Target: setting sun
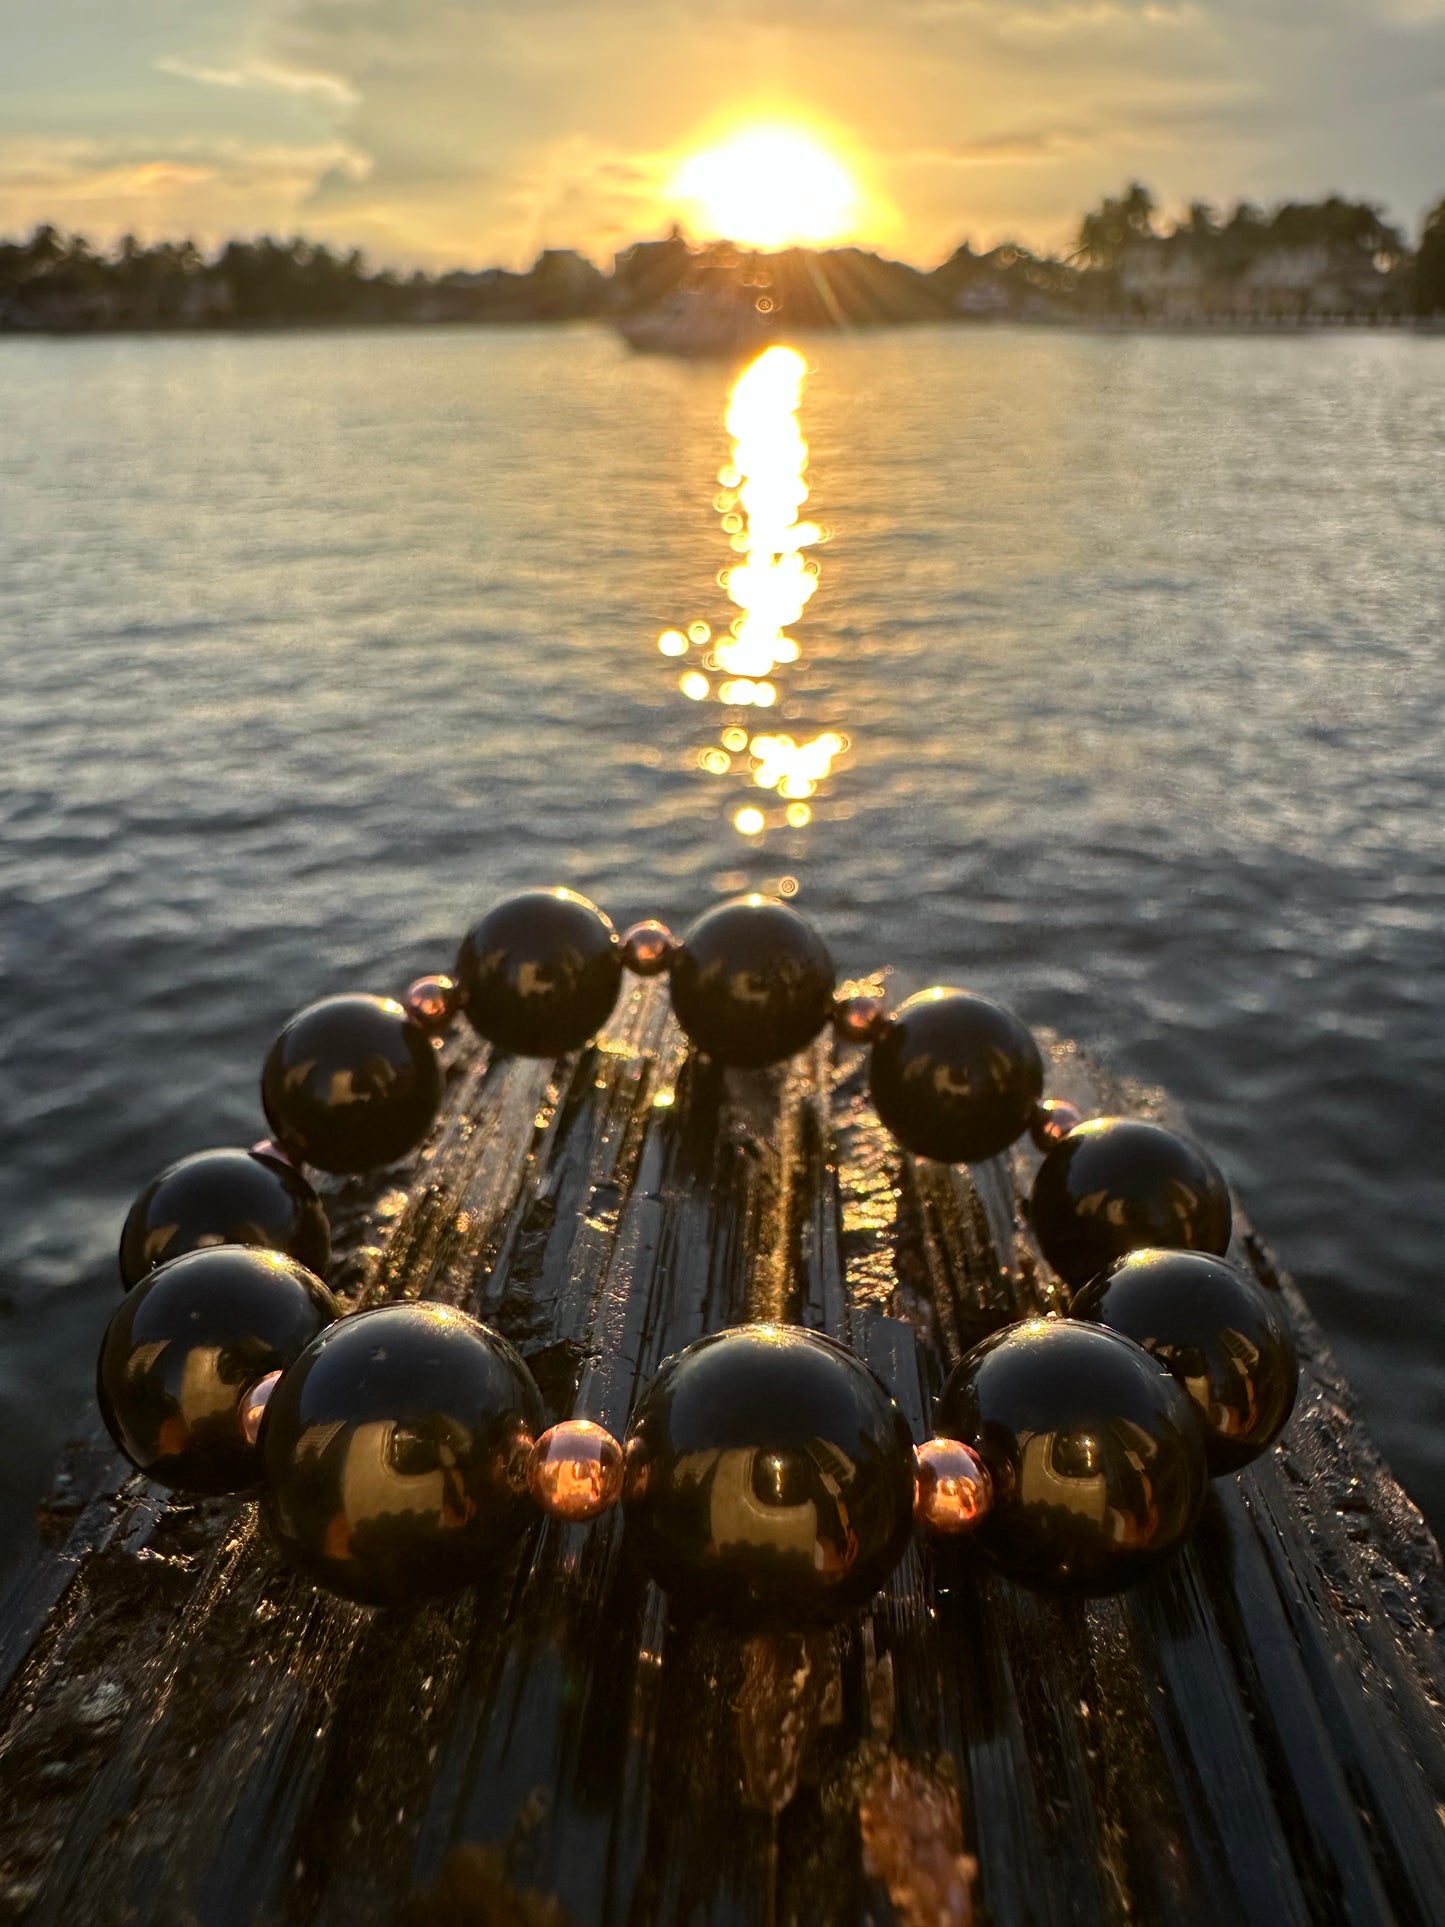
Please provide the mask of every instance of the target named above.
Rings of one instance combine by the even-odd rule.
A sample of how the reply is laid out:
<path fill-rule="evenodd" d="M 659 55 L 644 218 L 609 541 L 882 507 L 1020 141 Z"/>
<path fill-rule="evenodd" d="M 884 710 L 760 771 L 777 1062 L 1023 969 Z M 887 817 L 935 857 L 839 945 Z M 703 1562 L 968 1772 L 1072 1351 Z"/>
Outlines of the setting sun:
<path fill-rule="evenodd" d="M 832 240 L 846 232 L 857 217 L 862 197 L 846 165 L 810 134 L 783 126 L 760 126 L 746 129 L 684 160 L 669 184 L 668 196 L 697 226 L 712 235 L 746 245 L 767 248 Z"/>

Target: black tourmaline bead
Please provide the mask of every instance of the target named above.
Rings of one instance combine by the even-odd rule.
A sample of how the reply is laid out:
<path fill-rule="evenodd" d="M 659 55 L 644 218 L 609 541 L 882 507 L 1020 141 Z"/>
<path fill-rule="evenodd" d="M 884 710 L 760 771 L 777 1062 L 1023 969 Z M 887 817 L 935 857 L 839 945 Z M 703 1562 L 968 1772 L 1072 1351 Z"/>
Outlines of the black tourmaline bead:
<path fill-rule="evenodd" d="M 319 1197 L 301 1172 L 279 1159 L 240 1149 L 220 1149 L 196 1153 L 168 1167 L 137 1196 L 122 1231 L 119 1258 L 122 1281 L 128 1289 L 160 1264 L 193 1250 L 232 1243 L 274 1250 L 293 1258 L 317 1276 L 325 1276 L 330 1257 L 330 1227 Z"/>
<path fill-rule="evenodd" d="M 740 1619 L 832 1620 L 864 1606 L 888 1577 L 908 1538 L 913 1498 L 912 1444 L 906 1423 L 882 1384 L 855 1354 L 819 1334 L 788 1326 L 750 1325 L 708 1336 L 664 1363 L 634 1413 L 627 1446 L 626 1531 L 651 1576 L 682 1608 Z"/>
<path fill-rule="evenodd" d="M 1042 1251 L 1057 1273 L 1071 1286 L 1080 1287 L 1130 1251 L 1146 1247 L 1190 1248 L 1221 1255 L 1228 1248 L 1232 1219 L 1228 1189 L 1216 1165 L 1202 1150 L 1159 1125 L 1141 1120 L 1099 1117 L 1077 1126 L 1043 1158 L 1032 1189 L 1032 1223 Z"/>
<path fill-rule="evenodd" d="M 1292 1409 L 1297 1387 L 1296 1354 L 1282 1299 L 1222 1259 L 1191 1251 L 1146 1249 L 1131 1253 L 1076 1295 L 1071 1315 L 1099 1323 L 1134 1340 L 1166 1367 L 1194 1402 L 1203 1430 L 1211 1475 L 1236 1472 L 1264 1452 L 1282 1430 Z"/>
<path fill-rule="evenodd" d="M 871 1094 L 881 1122 L 898 1142 L 913 1154 L 951 1164 L 982 1161 L 1003 1151 L 1028 1129 L 1045 1080 L 1042 1058 L 1032 1033 L 1011 1011 L 973 992 L 936 988 L 919 993 L 903 1004 L 886 1033 L 873 1045 L 869 1071 Z"/>
<path fill-rule="evenodd" d="M 696 920 L 686 932 L 671 967 L 671 999 L 679 1025 L 697 1049 L 725 1066 L 758 1067 L 782 1061 L 812 1043 L 832 1017 L 835 975 L 833 961 L 821 937 L 796 911 L 779 901 L 752 895 L 715 907 Z"/>
<path fill-rule="evenodd" d="M 257 1483 L 261 1475 L 260 1458 L 241 1426 L 246 1394 L 260 1380 L 291 1365 L 337 1314 L 337 1304 L 321 1281 L 290 1258 L 241 1246 L 222 1246 L 184 1254 L 149 1274 L 124 1298 L 107 1327 L 98 1362 L 97 1389 L 102 1417 L 119 1448 L 142 1471 L 165 1486 L 206 1493 L 236 1492 Z"/>
<path fill-rule="evenodd" d="M 562 888 L 519 893 L 496 906 L 466 934 L 455 966 L 466 1014 L 479 1034 L 499 1048 L 522 1056 L 553 1057 L 578 1048 L 595 1036 L 616 1005 L 622 977 L 621 943 L 611 922 L 597 906 L 577 893 Z"/>
<path fill-rule="evenodd" d="M 457 1309 L 433 1303 L 406 1303 L 352 1315 L 334 1327 L 282 1378 L 267 1403 L 259 1443 L 266 1470 L 266 1517 L 284 1553 L 314 1581 L 362 1604 L 402 1604 L 486 1578 L 488 1563 L 530 1514 L 523 1483 L 526 1457 L 546 1423 L 536 1385 L 521 1358 L 503 1338 Z"/>
<path fill-rule="evenodd" d="M 442 1071 L 430 1037 L 393 999 L 350 993 L 324 999 L 303 1010 L 286 1025 L 271 1048 L 262 1073 L 262 1106 L 279 1143 L 298 1159 L 331 1173 L 355 1173 L 392 1164 L 420 1144 L 435 1120 L 443 1092 Z"/>
<path fill-rule="evenodd" d="M 946 1384 L 937 1407 L 937 1431 L 971 1446 L 984 1460 L 994 1481 L 994 1506 L 973 1537 L 1009 1577 L 1039 1587 L 1097 1595 L 1120 1590 L 1151 1569 L 1192 1530 L 1208 1487 L 1203 1437 L 1190 1401 L 1166 1371 L 1132 1341 L 1102 1327 L 1062 1320 L 1030 1320 L 986 1340 L 961 1360 Z"/>

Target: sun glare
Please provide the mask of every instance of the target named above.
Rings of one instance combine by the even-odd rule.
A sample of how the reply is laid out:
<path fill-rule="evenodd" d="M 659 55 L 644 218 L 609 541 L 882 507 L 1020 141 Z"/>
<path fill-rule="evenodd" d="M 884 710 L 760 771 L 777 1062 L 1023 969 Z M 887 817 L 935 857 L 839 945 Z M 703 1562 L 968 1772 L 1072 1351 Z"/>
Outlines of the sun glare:
<path fill-rule="evenodd" d="M 780 126 L 760 126 L 742 130 L 719 144 L 692 155 L 681 164 L 668 187 L 668 197 L 697 230 L 747 246 L 770 248 L 832 240 L 846 232 L 858 215 L 861 197 L 858 186 L 844 163 L 807 132 Z"/>

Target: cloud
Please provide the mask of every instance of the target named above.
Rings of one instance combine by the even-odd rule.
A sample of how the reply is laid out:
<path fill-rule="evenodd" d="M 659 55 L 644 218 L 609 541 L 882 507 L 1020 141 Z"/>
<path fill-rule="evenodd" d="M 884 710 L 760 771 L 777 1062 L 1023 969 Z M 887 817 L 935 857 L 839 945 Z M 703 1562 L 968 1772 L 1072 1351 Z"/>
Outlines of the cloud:
<path fill-rule="evenodd" d="M 361 97 L 349 83 L 337 75 L 317 70 L 296 69 L 273 62 L 253 59 L 222 67 L 192 63 L 178 57 L 166 56 L 155 61 L 155 69 L 161 73 L 207 85 L 232 89 L 261 88 L 307 97 L 341 107 L 354 107 Z"/>
<path fill-rule="evenodd" d="M 78 227 L 101 240 L 132 230 L 148 236 L 189 233 L 209 243 L 230 233 L 292 227 L 296 203 L 329 171 L 360 179 L 370 165 L 365 156 L 340 140 L 307 144 L 196 139 L 159 144 L 133 138 L 104 141 L 73 137 L 0 137 L 0 231 L 17 230 L 42 219 Z"/>
<path fill-rule="evenodd" d="M 160 207 L 188 220 L 305 228 L 405 263 L 526 262 L 541 246 L 574 244 L 598 253 L 668 221 L 664 186 L 680 158 L 756 117 L 799 119 L 836 147 L 860 171 L 874 214 L 863 237 L 919 260 L 947 252 L 964 233 L 1051 246 L 1068 238 L 1083 207 L 1132 178 L 1148 181 L 1171 210 L 1197 197 L 1274 199 L 1338 189 L 1379 198 L 1408 221 L 1445 190 L 1439 127 L 1445 76 L 1445 0 L 890 0 L 631 0 L 238 0 L 210 0 L 185 10 L 198 38 L 174 51 L 180 0 L 131 0 L 125 15 L 149 21 L 145 41 L 96 25 L 94 0 L 26 0 L 51 36 L 47 93 L 14 89 L 9 132 L 168 135 L 115 166 L 215 169 L 210 183 L 152 173 L 134 176 L 134 204 L 149 222 Z M 241 218 L 243 159 L 205 145 L 221 129 L 253 153 L 287 151 L 295 161 L 257 176 L 256 210 Z M 37 185 L 27 215 L 65 214 Z"/>

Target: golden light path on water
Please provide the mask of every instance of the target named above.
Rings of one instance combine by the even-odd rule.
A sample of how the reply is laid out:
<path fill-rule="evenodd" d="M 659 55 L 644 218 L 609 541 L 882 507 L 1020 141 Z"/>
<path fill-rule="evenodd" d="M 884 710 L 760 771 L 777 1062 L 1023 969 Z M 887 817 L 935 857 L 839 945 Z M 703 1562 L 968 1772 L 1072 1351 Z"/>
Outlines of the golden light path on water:
<path fill-rule="evenodd" d="M 714 503 L 732 550 L 743 559 L 718 578 L 738 611 L 725 634 L 715 636 L 706 622 L 662 632 L 657 645 L 664 656 L 695 658 L 679 677 L 680 692 L 697 702 L 715 700 L 732 711 L 771 710 L 779 701 L 778 670 L 799 661 L 800 647 L 788 632 L 804 612 L 818 585 L 818 565 L 804 553 L 824 538 L 819 525 L 800 516 L 810 494 L 806 479 L 808 449 L 798 420 L 807 371 L 805 359 L 792 347 L 769 346 L 739 375 L 730 393 L 725 422 L 733 443 L 730 463 L 720 470 Z M 802 742 L 783 732 L 750 729 L 741 718 L 722 729 L 718 742 L 699 752 L 699 767 L 718 777 L 744 772 L 753 788 L 774 794 L 782 804 L 781 820 L 798 829 L 811 821 L 811 799 L 849 743 L 833 729 Z M 759 837 L 776 816 L 752 802 L 734 811 L 733 824 L 743 836 Z"/>

